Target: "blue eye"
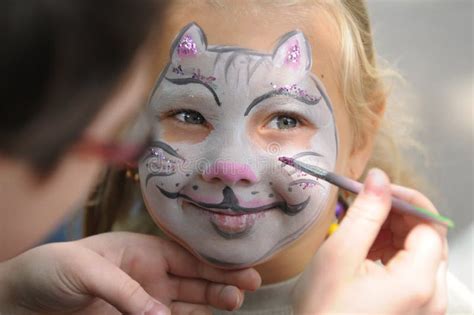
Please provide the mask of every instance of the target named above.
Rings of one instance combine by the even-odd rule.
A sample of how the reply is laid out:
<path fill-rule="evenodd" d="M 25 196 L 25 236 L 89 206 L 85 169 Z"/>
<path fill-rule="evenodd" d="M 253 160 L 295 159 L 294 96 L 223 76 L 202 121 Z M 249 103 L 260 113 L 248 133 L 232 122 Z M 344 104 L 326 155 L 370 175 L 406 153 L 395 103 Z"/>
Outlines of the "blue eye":
<path fill-rule="evenodd" d="M 290 129 L 295 128 L 299 126 L 299 121 L 296 119 L 292 117 L 285 115 L 279 115 L 275 117 L 268 123 L 268 128 L 279 129 Z"/>
<path fill-rule="evenodd" d="M 194 124 L 198 125 L 203 124 L 206 122 L 205 118 L 198 112 L 190 110 L 184 110 L 175 114 L 174 117 L 178 120 L 184 123 Z"/>

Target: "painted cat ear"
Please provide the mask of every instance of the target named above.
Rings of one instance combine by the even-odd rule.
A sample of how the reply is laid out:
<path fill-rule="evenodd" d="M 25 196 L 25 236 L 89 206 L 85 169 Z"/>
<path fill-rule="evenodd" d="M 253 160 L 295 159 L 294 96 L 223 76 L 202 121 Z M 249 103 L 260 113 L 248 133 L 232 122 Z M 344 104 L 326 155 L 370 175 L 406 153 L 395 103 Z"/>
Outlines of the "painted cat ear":
<path fill-rule="evenodd" d="M 183 28 L 173 43 L 171 50 L 171 59 L 173 64 L 179 64 L 182 60 L 195 57 L 206 50 L 207 46 L 207 42 L 205 34 L 202 30 L 196 23 L 191 23 Z"/>
<path fill-rule="evenodd" d="M 280 68 L 288 68 L 300 72 L 307 71 L 311 68 L 312 58 L 311 49 L 309 43 L 303 33 L 299 31 L 295 31 L 288 33 L 281 38 L 274 51 L 273 56 L 273 65 Z"/>

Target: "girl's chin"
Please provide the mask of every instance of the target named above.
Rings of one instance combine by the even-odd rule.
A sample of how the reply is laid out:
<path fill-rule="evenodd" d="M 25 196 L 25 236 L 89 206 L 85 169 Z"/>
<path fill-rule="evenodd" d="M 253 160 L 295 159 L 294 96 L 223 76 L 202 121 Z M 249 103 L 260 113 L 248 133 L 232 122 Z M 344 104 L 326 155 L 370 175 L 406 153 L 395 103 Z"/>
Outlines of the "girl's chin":
<path fill-rule="evenodd" d="M 187 218 L 192 220 L 185 225 L 196 230 L 202 229 L 200 241 L 196 243 L 196 239 L 188 240 L 178 237 L 186 230 L 179 230 L 174 227 L 168 228 L 162 224 L 160 217 L 152 212 L 155 221 L 162 231 L 171 239 L 175 241 L 185 248 L 202 262 L 221 269 L 231 270 L 240 269 L 261 265 L 273 259 L 300 240 L 307 233 L 313 234 L 315 229 L 321 230 L 321 215 L 319 211 L 310 218 L 308 217 L 300 227 L 291 234 L 281 238 L 286 240 L 277 246 L 274 244 L 258 244 L 254 233 L 261 232 L 261 224 L 266 221 L 262 219 L 272 220 L 275 213 L 282 212 L 278 209 L 272 209 L 259 213 L 232 215 L 227 214 L 223 211 L 218 212 L 213 209 L 207 209 L 181 199 L 176 205 L 188 214 L 183 213 Z M 258 252 L 257 248 L 267 248 Z"/>

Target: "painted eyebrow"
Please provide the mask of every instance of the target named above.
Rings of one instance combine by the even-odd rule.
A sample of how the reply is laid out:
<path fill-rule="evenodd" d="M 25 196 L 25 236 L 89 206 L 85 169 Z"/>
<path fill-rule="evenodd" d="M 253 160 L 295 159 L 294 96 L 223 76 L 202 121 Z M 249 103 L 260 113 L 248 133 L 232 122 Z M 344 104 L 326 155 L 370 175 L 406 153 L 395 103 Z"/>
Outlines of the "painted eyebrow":
<path fill-rule="evenodd" d="M 266 93 L 254 99 L 247 108 L 243 116 L 247 116 L 252 109 L 260 103 L 265 100 L 272 97 L 281 95 L 290 97 L 296 100 L 306 104 L 309 105 L 314 105 L 318 104 L 321 98 L 320 97 L 313 101 L 311 101 L 307 99 L 300 96 L 297 96 L 286 93 L 282 91 L 273 90 Z"/>
<path fill-rule="evenodd" d="M 175 79 L 171 78 L 164 78 L 168 81 L 176 85 L 198 84 L 202 85 L 211 92 L 217 105 L 221 107 L 221 102 L 213 88 L 208 84 L 197 79 L 193 78 L 179 78 Z"/>

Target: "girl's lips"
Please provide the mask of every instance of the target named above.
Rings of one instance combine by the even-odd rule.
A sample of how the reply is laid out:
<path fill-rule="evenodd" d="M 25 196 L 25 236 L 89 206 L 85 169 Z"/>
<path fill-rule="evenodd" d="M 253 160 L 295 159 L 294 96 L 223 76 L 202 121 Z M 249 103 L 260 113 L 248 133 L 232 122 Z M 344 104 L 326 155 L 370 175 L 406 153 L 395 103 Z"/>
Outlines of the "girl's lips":
<path fill-rule="evenodd" d="M 252 228 L 258 218 L 263 217 L 265 213 L 259 212 L 261 213 L 255 213 L 239 215 L 230 216 L 230 215 L 219 214 L 215 213 L 210 216 L 214 228 L 230 236 L 238 233 L 240 235 Z"/>
<path fill-rule="evenodd" d="M 257 219 L 265 216 L 265 212 L 261 212 L 245 213 L 246 214 L 232 212 L 232 210 L 228 209 L 212 209 L 204 208 L 200 206 L 188 201 L 182 202 L 191 205 L 194 209 L 200 210 L 209 215 L 211 223 L 215 229 L 219 232 L 220 235 L 226 238 L 236 238 L 241 236 L 251 229 L 255 223 Z"/>

